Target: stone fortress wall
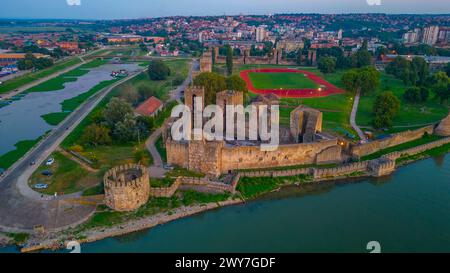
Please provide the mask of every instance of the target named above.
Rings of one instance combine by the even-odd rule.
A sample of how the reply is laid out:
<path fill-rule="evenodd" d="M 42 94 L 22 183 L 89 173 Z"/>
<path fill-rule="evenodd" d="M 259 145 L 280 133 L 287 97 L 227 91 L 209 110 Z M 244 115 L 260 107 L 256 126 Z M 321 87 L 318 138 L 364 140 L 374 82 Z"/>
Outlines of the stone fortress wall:
<path fill-rule="evenodd" d="M 447 144 L 450 143 L 450 137 L 447 137 L 442 139 L 429 143 L 418 146 L 401 151 L 397 152 L 390 153 L 383 156 L 384 158 L 392 160 L 396 160 L 401 157 L 404 156 L 411 156 L 419 154 L 425 151 L 433 149 Z"/>
<path fill-rule="evenodd" d="M 286 177 L 302 175 L 309 175 L 314 178 L 315 181 L 350 176 L 355 173 L 359 172 L 364 173 L 368 176 L 380 177 L 392 173 L 395 169 L 395 161 L 385 159 L 381 160 L 377 159 L 377 160 L 358 162 L 352 163 L 330 168 L 319 168 L 315 167 L 307 168 L 302 168 L 283 170 L 279 170 L 265 171 L 261 170 L 255 171 L 247 171 L 239 172 L 240 177 Z"/>
<path fill-rule="evenodd" d="M 342 161 L 341 150 L 337 138 L 323 139 L 318 135 L 322 129 L 322 112 L 305 106 L 300 106 L 293 111 L 290 128 L 292 141 L 286 144 L 282 144 L 274 151 L 263 151 L 259 145 L 248 145 L 244 143 L 232 144 L 221 141 L 192 140 L 188 141 L 173 141 L 169 136 L 166 140 L 166 146 L 168 163 L 192 170 L 215 176 L 232 172 L 236 170 L 266 168 L 312 164 L 340 163 Z M 241 105 L 243 101 L 243 92 L 230 91 L 217 92 L 216 103 L 223 108 L 227 105 Z M 193 110 L 194 97 L 204 97 L 204 89 L 190 86 L 185 90 L 185 105 Z M 262 100 L 257 100 L 255 104 L 259 106 Z"/>
<path fill-rule="evenodd" d="M 393 135 L 384 139 L 378 140 L 362 144 L 353 145 L 351 148 L 351 153 L 354 158 L 360 158 L 364 156 L 369 155 L 384 149 L 395 146 L 418 139 L 424 136 L 425 133 L 432 135 L 434 131 L 434 126 L 430 125 L 430 126 L 425 127 L 415 130 L 411 130 L 403 132 L 397 134 L 393 134 Z"/>
<path fill-rule="evenodd" d="M 189 189 L 198 190 L 203 189 L 209 192 L 221 193 L 225 192 L 229 192 L 234 194 L 237 183 L 226 184 L 218 182 L 212 181 L 206 178 L 182 177 L 178 177 L 170 187 L 158 188 L 151 188 L 150 190 L 151 196 L 158 197 L 169 197 L 173 196 L 178 189 Z"/>
<path fill-rule="evenodd" d="M 286 60 L 282 58 L 282 49 L 273 49 L 270 56 L 250 56 L 250 49 L 245 49 L 240 56 L 233 56 L 233 64 L 274 64 L 293 65 L 297 65 L 297 62 L 294 60 Z M 214 64 L 226 64 L 226 56 L 219 55 L 219 48 L 215 46 L 212 50 L 214 51 Z"/>
<path fill-rule="evenodd" d="M 105 173 L 103 181 L 104 181 L 105 197 L 105 204 L 112 209 L 118 211 L 131 211 L 137 209 L 148 201 L 150 190 L 150 182 L 148 169 L 142 165 L 136 164 L 127 164 L 114 167 Z"/>

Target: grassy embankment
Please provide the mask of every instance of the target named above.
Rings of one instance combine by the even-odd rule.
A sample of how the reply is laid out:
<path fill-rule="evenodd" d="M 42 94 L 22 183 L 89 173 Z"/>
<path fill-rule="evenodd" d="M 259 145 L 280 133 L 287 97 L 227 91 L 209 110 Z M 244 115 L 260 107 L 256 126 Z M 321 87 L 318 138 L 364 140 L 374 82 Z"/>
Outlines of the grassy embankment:
<path fill-rule="evenodd" d="M 19 142 L 15 144 L 16 149 L 6 153 L 0 156 L 0 168 L 6 169 L 10 167 L 18 160 L 23 156 L 42 139 L 48 132 L 47 133 L 40 137 L 34 140 L 27 140 L 19 141 Z"/>
<path fill-rule="evenodd" d="M 51 75 L 59 71 L 75 65 L 80 63 L 82 61 L 77 57 L 76 57 L 69 60 L 58 63 L 49 68 L 38 71 L 21 76 L 7 81 L 3 83 L 0 87 L 0 94 L 12 91 L 22 86 Z"/>

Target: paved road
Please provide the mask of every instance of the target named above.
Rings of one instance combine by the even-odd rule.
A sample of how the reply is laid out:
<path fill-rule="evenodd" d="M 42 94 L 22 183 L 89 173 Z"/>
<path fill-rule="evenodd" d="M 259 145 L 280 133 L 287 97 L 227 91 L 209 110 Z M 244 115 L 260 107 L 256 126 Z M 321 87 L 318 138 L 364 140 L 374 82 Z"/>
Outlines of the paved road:
<path fill-rule="evenodd" d="M 65 120 L 57 127 L 53 129 L 51 133 L 15 164 L 0 178 L 0 198 L 1 202 L 0 209 L 0 228 L 7 230 L 11 229 L 16 230 L 31 230 L 36 225 L 43 225 L 47 229 L 56 229 L 77 223 L 90 215 L 95 209 L 94 205 L 71 204 L 65 200 L 74 196 L 68 196 L 56 197 L 42 196 L 28 187 L 27 182 L 30 176 L 48 157 L 59 145 L 62 141 L 113 88 L 139 74 L 140 73 L 136 73 L 99 92 L 88 100 L 76 110 Z M 28 163 L 35 160 L 36 165 L 30 166 Z"/>
<path fill-rule="evenodd" d="M 148 150 L 152 156 L 153 160 L 153 165 L 149 168 L 150 176 L 160 178 L 164 177 L 166 171 L 163 167 L 163 162 L 161 157 L 158 151 L 155 146 L 156 142 L 162 133 L 162 128 L 159 128 L 153 132 L 150 136 L 146 142 L 146 146 Z M 193 60 L 189 71 L 188 76 L 182 84 L 175 89 L 170 92 L 170 98 L 168 102 L 176 100 L 180 103 L 183 96 L 182 92 L 187 88 L 192 81 L 192 76 L 193 72 L 199 70 L 199 64 L 198 60 Z"/>
<path fill-rule="evenodd" d="M 350 118 L 350 123 L 352 127 L 357 133 L 359 137 L 362 142 L 367 142 L 367 139 L 365 135 L 359 127 L 356 122 L 356 116 L 359 104 L 360 98 L 360 91 L 357 91 L 356 96 L 355 94 L 354 102 Z"/>

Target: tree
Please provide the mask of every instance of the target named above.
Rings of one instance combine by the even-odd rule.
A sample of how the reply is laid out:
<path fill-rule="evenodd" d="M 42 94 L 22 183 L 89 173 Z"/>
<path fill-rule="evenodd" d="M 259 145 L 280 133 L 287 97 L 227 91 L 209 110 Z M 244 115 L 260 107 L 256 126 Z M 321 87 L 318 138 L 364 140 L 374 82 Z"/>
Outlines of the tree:
<path fill-rule="evenodd" d="M 227 89 L 227 87 L 226 78 L 216 73 L 209 72 L 205 72 L 198 75 L 194 80 L 194 85 L 204 87 L 205 91 L 205 103 L 206 105 L 213 104 L 215 103 L 216 95 L 216 93 Z"/>
<path fill-rule="evenodd" d="M 440 102 L 442 103 L 446 101 L 450 98 L 450 79 L 445 72 L 441 71 L 440 71 L 436 73 L 431 77 L 431 89 L 435 94 L 436 97 L 439 98 Z"/>
<path fill-rule="evenodd" d="M 86 145 L 96 146 L 101 145 L 106 145 L 111 144 L 112 140 L 110 136 L 110 129 L 104 126 L 96 124 L 92 124 L 88 126 L 87 126 L 84 131 L 82 136 L 81 137 L 81 142 L 85 144 Z"/>
<path fill-rule="evenodd" d="M 141 101 L 139 93 L 133 85 L 129 83 L 128 83 L 126 84 L 125 84 L 120 94 L 120 98 L 121 98 L 127 102 L 135 106 Z"/>
<path fill-rule="evenodd" d="M 414 57 L 412 61 L 412 67 L 413 73 L 415 73 L 414 77 L 415 81 L 413 84 L 419 85 L 421 86 L 425 84 L 426 80 L 429 75 L 429 66 L 427 62 L 423 58 L 419 57 Z"/>
<path fill-rule="evenodd" d="M 36 59 L 32 53 L 27 53 L 24 58 L 17 63 L 19 71 L 20 70 L 28 70 L 34 67 L 34 63 Z"/>
<path fill-rule="evenodd" d="M 148 74 L 151 80 L 153 80 L 158 81 L 167 79 L 171 72 L 169 67 L 161 60 L 152 60 L 148 68 Z"/>
<path fill-rule="evenodd" d="M 240 77 L 236 75 L 232 75 L 226 79 L 226 83 L 227 87 L 228 90 L 241 91 L 245 93 L 248 91 L 247 87 L 247 83 Z"/>
<path fill-rule="evenodd" d="M 374 127 L 378 129 L 383 128 L 388 128 L 392 126 L 393 120 L 395 116 L 400 108 L 400 101 L 391 91 L 387 91 L 378 95 L 373 106 L 373 110 L 374 116 L 373 123 Z"/>
<path fill-rule="evenodd" d="M 156 92 L 157 93 L 152 86 L 146 85 L 140 85 L 137 91 L 139 95 L 141 101 L 143 101 L 153 96 L 156 96 Z"/>
<path fill-rule="evenodd" d="M 123 100 L 118 98 L 112 98 L 108 104 L 107 105 L 103 112 L 103 115 L 106 122 L 111 128 L 114 128 L 116 124 L 123 121 L 125 116 L 134 114 L 133 113 L 133 109 L 131 105 Z"/>
<path fill-rule="evenodd" d="M 404 99 L 408 102 L 413 103 L 417 103 L 422 101 L 421 90 L 419 87 L 414 87 L 416 86 L 406 89 L 403 95 Z"/>
<path fill-rule="evenodd" d="M 335 71 L 336 65 L 336 58 L 334 57 L 320 57 L 318 61 L 318 66 L 319 70 L 323 73 L 331 73 Z"/>
<path fill-rule="evenodd" d="M 112 135 L 113 135 L 114 139 L 122 143 L 126 143 L 131 141 L 135 141 L 138 137 L 138 129 L 136 125 L 136 120 L 135 120 L 133 115 L 131 114 L 126 114 L 122 119 L 121 121 L 117 122 L 114 127 Z"/>
<path fill-rule="evenodd" d="M 368 66 L 358 69 L 353 69 L 348 71 L 343 75 L 341 80 L 343 84 L 346 89 L 355 93 L 360 91 L 364 93 L 374 92 L 378 87 L 380 83 L 380 73 L 372 66 Z"/>
<path fill-rule="evenodd" d="M 445 69 L 447 76 L 450 77 L 450 63 L 448 63 Z"/>
<path fill-rule="evenodd" d="M 227 71 L 228 75 L 232 75 L 233 71 L 233 51 L 230 45 L 229 47 L 228 45 L 227 50 L 226 61 Z"/>

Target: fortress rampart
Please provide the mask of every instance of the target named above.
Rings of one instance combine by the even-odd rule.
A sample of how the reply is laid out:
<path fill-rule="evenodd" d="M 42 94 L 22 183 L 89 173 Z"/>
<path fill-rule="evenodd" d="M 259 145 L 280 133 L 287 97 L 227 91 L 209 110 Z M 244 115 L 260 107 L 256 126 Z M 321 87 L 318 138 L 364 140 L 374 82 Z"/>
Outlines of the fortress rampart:
<path fill-rule="evenodd" d="M 418 139 L 422 137 L 425 133 L 432 134 L 434 130 L 434 126 L 428 126 L 415 130 L 411 130 L 392 135 L 392 136 L 384 139 L 378 140 L 363 144 L 353 145 L 351 148 L 351 153 L 353 157 L 358 159 L 362 157 L 376 152 L 380 150 L 395 146 Z"/>
<path fill-rule="evenodd" d="M 276 151 L 262 151 L 259 146 L 232 146 L 220 141 L 211 142 L 205 141 L 200 141 L 180 142 L 174 141 L 169 138 L 166 142 L 167 154 L 169 163 L 193 170 L 216 176 L 236 170 L 268 168 L 301 165 L 308 164 L 337 163 L 341 163 L 341 150 L 336 139 L 319 142 L 280 145 Z"/>
<path fill-rule="evenodd" d="M 173 196 L 178 189 L 191 189 L 198 190 L 199 188 L 203 188 L 215 192 L 226 192 L 235 193 L 235 189 L 237 185 L 237 182 L 230 185 L 218 182 L 212 181 L 206 178 L 182 177 L 178 177 L 170 187 L 160 188 L 151 188 L 150 191 L 151 196 L 158 197 L 169 197 Z"/>
<path fill-rule="evenodd" d="M 137 209 L 148 201 L 150 185 L 149 174 L 147 168 L 141 165 L 135 164 L 128 164 L 115 167 L 106 172 L 104 176 L 105 204 L 112 209 L 119 211 L 131 211 Z"/>
<path fill-rule="evenodd" d="M 405 150 L 384 155 L 383 157 L 392 160 L 396 160 L 402 156 L 410 156 L 418 154 L 428 150 L 436 148 L 444 145 L 450 143 L 450 137 L 445 138 L 441 139 L 440 140 L 425 144 Z"/>

